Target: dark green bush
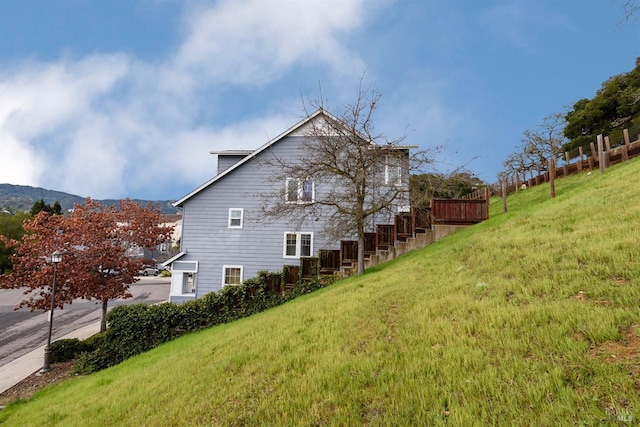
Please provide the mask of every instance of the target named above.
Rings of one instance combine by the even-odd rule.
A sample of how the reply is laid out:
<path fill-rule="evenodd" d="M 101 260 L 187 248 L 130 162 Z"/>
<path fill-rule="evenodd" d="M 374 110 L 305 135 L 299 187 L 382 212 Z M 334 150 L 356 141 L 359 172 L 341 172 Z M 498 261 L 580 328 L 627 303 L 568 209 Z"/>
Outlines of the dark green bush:
<path fill-rule="evenodd" d="M 82 346 L 82 352 L 91 352 L 95 350 L 104 342 L 105 338 L 106 332 L 102 332 L 93 335 L 86 339 L 81 342 Z"/>
<path fill-rule="evenodd" d="M 80 340 L 76 338 L 72 338 L 68 339 L 63 339 L 55 341 L 50 345 L 50 363 L 56 363 L 65 362 L 71 360 L 75 358 L 79 355 L 82 350 L 82 344 Z"/>
<path fill-rule="evenodd" d="M 95 338 L 80 357 L 76 372 L 87 373 L 99 370 L 115 365 L 132 356 L 148 350 L 188 332 L 235 320 L 274 307 L 299 296 L 316 290 L 324 286 L 320 280 L 302 281 L 286 292 L 282 292 L 283 273 L 271 273 L 261 270 L 256 278 L 246 280 L 242 285 L 225 287 L 219 292 L 213 292 L 205 295 L 201 298 L 178 305 L 170 303 L 153 305 L 139 304 L 116 307 L 107 314 L 108 329 L 103 335 Z"/>

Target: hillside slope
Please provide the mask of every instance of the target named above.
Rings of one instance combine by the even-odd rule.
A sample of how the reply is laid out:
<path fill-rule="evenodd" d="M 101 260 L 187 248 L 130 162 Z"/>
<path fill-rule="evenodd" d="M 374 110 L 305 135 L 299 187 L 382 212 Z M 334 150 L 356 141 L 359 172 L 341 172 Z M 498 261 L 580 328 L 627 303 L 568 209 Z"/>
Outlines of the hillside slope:
<path fill-rule="evenodd" d="M 591 425 L 633 423 L 640 419 L 640 360 L 638 356 L 640 314 L 640 160 L 633 160 L 600 173 L 583 174 L 556 181 L 556 199 L 550 199 L 547 185 L 524 190 L 509 198 L 509 212 L 503 215 L 501 200 L 493 200 L 491 219 L 355 277 L 253 317 L 183 337 L 108 370 L 47 389 L 25 403 L 9 406 L 0 412 L 0 421 L 10 425 L 173 425 L 461 425 Z"/>

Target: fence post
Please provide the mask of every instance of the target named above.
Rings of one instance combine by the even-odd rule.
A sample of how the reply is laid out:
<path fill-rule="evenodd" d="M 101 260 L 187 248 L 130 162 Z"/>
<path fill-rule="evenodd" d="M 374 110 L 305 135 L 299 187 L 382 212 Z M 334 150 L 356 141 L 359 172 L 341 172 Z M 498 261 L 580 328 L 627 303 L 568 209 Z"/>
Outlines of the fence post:
<path fill-rule="evenodd" d="M 555 164 L 554 160 L 550 159 L 549 158 L 548 165 L 549 176 L 550 190 L 550 195 L 552 199 L 555 198 Z"/>
<path fill-rule="evenodd" d="M 582 172 L 582 165 L 584 152 L 582 147 L 579 147 L 579 161 L 577 165 L 578 171 L 578 172 Z"/>
<path fill-rule="evenodd" d="M 630 145 L 629 129 L 623 129 L 624 144 L 627 146 Z"/>
<path fill-rule="evenodd" d="M 564 173 L 564 177 L 567 177 L 569 172 L 570 157 L 568 152 L 565 152 L 565 163 L 563 166 Z"/>
<path fill-rule="evenodd" d="M 606 149 L 606 151 L 611 151 L 611 147 L 610 143 L 609 136 L 604 136 L 604 140 Z"/>
<path fill-rule="evenodd" d="M 485 219 L 488 219 L 489 217 L 489 209 L 491 194 L 490 189 L 487 185 L 485 188 Z"/>
<path fill-rule="evenodd" d="M 603 136 L 604 135 L 600 134 L 597 136 L 598 152 L 598 157 L 599 167 L 600 173 L 604 173 L 605 170 L 604 157 Z"/>

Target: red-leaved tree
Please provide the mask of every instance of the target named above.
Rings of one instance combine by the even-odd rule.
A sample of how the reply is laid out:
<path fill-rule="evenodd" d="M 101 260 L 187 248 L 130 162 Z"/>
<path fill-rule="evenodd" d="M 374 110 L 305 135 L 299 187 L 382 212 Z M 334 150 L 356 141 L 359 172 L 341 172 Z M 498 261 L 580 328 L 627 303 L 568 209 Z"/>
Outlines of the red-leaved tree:
<path fill-rule="evenodd" d="M 122 200 L 115 206 L 105 206 L 88 198 L 83 206 L 77 204 L 68 216 L 52 215 L 44 211 L 39 213 L 31 220 L 25 220 L 24 225 L 25 234 L 21 240 L 12 240 L 0 236 L 5 245 L 16 250 L 12 256 L 13 272 L 8 275 L 0 276 L 0 288 L 25 288 L 25 299 L 15 308 L 28 307 L 32 310 L 48 310 L 51 305 L 53 266 L 48 259 L 55 250 L 63 252 L 63 260 L 57 266 L 57 279 L 55 299 L 55 306 L 60 308 L 78 298 L 99 301 L 102 305 L 101 331 L 106 330 L 106 317 L 108 301 L 112 299 L 132 297 L 128 286 L 137 281 L 136 275 L 143 266 L 143 258 L 129 256 L 135 248 L 151 249 L 169 239 L 174 227 L 163 225 L 160 211 L 150 206 L 144 208 L 128 199 Z"/>

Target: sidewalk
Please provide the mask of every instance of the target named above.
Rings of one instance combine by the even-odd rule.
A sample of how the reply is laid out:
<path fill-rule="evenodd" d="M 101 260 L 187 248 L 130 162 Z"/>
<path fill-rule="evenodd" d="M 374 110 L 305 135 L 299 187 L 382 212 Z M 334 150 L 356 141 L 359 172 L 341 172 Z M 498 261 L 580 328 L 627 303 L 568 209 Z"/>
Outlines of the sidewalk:
<path fill-rule="evenodd" d="M 44 352 L 45 344 L 27 354 L 0 367 L 0 393 L 2 393 L 42 368 L 44 360 Z M 97 322 L 74 331 L 59 339 L 76 338 L 83 340 L 99 332 L 101 323 Z"/>

